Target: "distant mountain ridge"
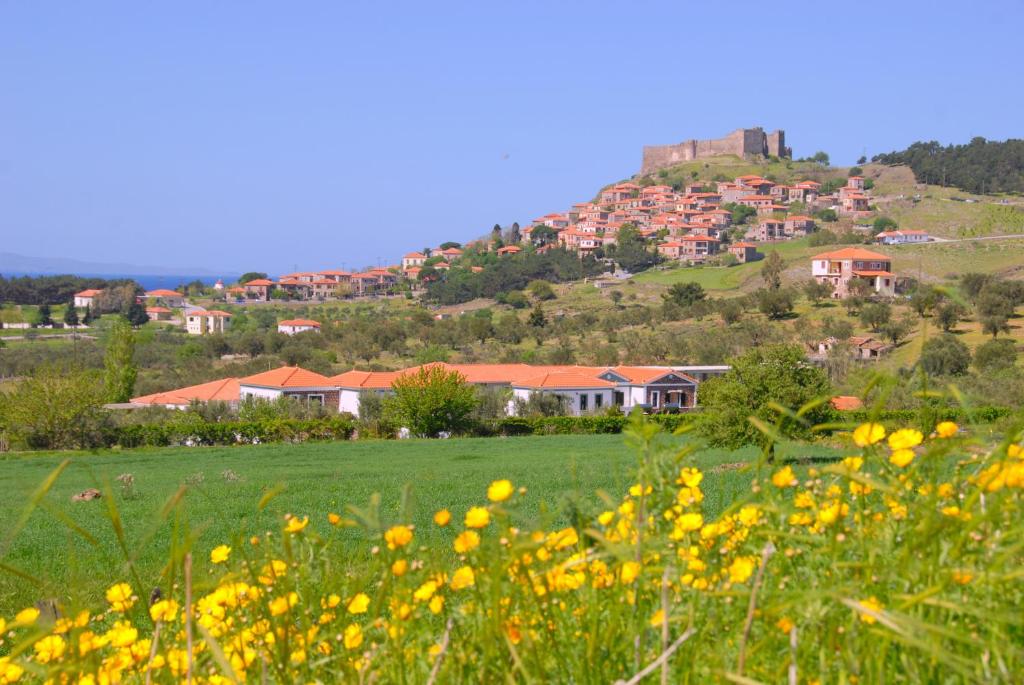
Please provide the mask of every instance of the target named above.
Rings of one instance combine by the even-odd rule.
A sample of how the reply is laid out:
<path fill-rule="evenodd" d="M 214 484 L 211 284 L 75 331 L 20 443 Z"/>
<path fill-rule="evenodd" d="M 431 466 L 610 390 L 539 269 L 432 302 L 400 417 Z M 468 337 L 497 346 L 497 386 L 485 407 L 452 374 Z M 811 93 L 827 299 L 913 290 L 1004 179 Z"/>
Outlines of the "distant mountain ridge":
<path fill-rule="evenodd" d="M 189 274 L 197 276 L 218 276 L 222 274 L 208 268 L 191 266 L 171 267 L 150 266 L 125 263 L 115 263 L 97 262 L 57 257 L 35 257 L 0 251 L 0 274 L 19 273 L 90 275 L 100 276 L 171 275 Z"/>

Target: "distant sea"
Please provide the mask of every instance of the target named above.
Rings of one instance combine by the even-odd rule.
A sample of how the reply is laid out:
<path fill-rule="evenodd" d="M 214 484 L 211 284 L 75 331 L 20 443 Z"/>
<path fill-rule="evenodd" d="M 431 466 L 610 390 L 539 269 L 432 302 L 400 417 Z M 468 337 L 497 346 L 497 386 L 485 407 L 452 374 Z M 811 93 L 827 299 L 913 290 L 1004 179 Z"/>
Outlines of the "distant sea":
<path fill-rule="evenodd" d="M 135 274 L 104 274 L 76 273 L 72 275 L 87 278 L 98 278 L 106 280 L 131 279 L 135 281 L 146 290 L 165 289 L 174 289 L 182 285 L 198 280 L 207 285 L 212 286 L 218 278 L 207 275 L 157 275 Z M 2 275 L 8 278 L 19 276 L 33 276 L 56 275 L 30 272 L 3 271 Z M 240 274 L 225 274 L 219 278 L 226 284 L 234 282 Z"/>

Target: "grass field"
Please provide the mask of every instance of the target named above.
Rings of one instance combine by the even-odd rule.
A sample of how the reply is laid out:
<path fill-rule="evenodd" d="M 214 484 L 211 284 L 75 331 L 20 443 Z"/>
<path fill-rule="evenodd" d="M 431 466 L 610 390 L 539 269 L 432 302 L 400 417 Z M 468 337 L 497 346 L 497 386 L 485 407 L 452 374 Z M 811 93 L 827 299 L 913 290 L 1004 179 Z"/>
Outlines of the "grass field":
<path fill-rule="evenodd" d="M 0 562 L 41 581 L 41 587 L 0 569 L 0 615 L 44 597 L 73 598 L 96 602 L 111 578 L 127 576 L 104 501 L 72 503 L 69 497 L 89 487 L 112 488 L 130 549 L 139 549 L 136 565 L 144 582 L 156 587 L 163 560 L 167 559 L 172 523 L 161 516 L 161 508 L 183 483 L 191 482 L 185 500 L 189 528 L 196 537 L 199 562 L 204 565 L 209 548 L 267 530 L 278 530 L 286 512 L 310 516 L 324 531 L 327 512 L 345 513 L 347 505 L 365 507 L 374 493 L 380 493 L 382 518 L 389 520 L 398 516 L 403 489 L 410 485 L 411 520 L 421 528 L 423 544 L 429 544 L 437 530 L 429 524 L 434 511 L 447 506 L 459 518 L 471 504 L 478 504 L 491 480 L 503 477 L 528 488 L 527 516 L 568 523 L 569 502 L 578 494 L 588 507 L 600 507 L 599 489 L 618 497 L 628 487 L 635 458 L 618 434 L 434 441 L 372 441 L 223 448 L 170 448 L 86 454 L 6 457 L 0 468 L 0 528 L 5 546 Z M 757 454 L 753 448 L 736 452 L 708 450 L 699 453 L 698 464 L 709 471 L 705 486 L 707 510 L 716 512 L 749 486 L 749 472 L 714 467 L 751 459 Z M 8 537 L 33 491 L 65 457 L 72 461 L 7 549 Z M 335 532 L 343 548 L 363 551 L 361 532 L 352 529 Z M 134 475 L 137 496 L 126 499 L 116 478 L 125 472 Z M 788 454 L 833 456 L 829 447 L 790 447 Z M 256 511 L 260 497 L 280 484 L 284 489 L 261 511 Z M 95 545 L 72 531 L 60 518 L 67 518 L 96 539 Z M 240 480 L 226 480 L 222 474 L 230 469 Z"/>

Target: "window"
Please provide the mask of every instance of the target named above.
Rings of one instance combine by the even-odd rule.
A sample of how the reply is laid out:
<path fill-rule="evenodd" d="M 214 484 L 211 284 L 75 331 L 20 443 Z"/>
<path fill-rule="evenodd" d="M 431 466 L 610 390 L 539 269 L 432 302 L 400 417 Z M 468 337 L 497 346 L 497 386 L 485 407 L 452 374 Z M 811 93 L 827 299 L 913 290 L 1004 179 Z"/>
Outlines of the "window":
<path fill-rule="evenodd" d="M 581 393 L 579 396 L 579 407 L 580 411 L 586 411 L 588 408 L 588 395 L 585 393 Z"/>
<path fill-rule="evenodd" d="M 324 395 L 320 394 L 316 394 L 314 395 L 308 395 L 308 403 L 311 405 L 324 406 Z"/>
<path fill-rule="evenodd" d="M 617 390 L 613 392 L 613 404 L 620 407 L 625 404 L 625 392 Z"/>
<path fill-rule="evenodd" d="M 660 406 L 660 392 L 655 390 L 650 392 L 650 404 L 654 407 Z"/>
<path fill-rule="evenodd" d="M 594 408 L 601 408 L 603 405 L 603 395 L 600 393 L 594 393 Z"/>

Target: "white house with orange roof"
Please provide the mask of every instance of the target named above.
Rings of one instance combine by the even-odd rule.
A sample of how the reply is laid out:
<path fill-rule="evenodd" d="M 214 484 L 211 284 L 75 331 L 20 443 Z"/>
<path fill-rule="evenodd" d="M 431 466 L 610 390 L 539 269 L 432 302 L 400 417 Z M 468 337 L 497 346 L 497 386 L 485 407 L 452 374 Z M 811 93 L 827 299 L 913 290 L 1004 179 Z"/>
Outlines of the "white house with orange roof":
<path fill-rule="evenodd" d="M 320 322 L 314 320 L 298 318 L 298 319 L 283 320 L 278 323 L 277 328 L 278 332 L 288 335 L 293 335 L 304 332 L 320 332 L 321 326 Z"/>
<path fill-rule="evenodd" d="M 213 401 L 225 402 L 233 406 L 237 406 L 239 398 L 239 383 L 237 378 L 225 378 L 189 387 L 132 398 L 131 403 L 135 405 L 146 406 L 160 406 L 172 409 L 188 409 L 193 402 L 207 403 Z"/>
<path fill-rule="evenodd" d="M 273 401 L 283 396 L 311 404 L 317 404 L 331 408 L 338 407 L 338 386 L 328 378 L 318 373 L 297 367 L 287 366 L 238 379 L 240 399 L 252 398 Z"/>
<path fill-rule="evenodd" d="M 859 248 L 849 247 L 838 250 L 819 254 L 812 257 L 812 276 L 816 281 L 833 286 L 833 298 L 843 298 L 849 294 L 850 283 L 855 279 L 866 280 L 876 294 L 891 297 L 895 295 L 896 276 L 892 271 L 891 258 L 886 255 Z"/>
<path fill-rule="evenodd" d="M 91 307 L 94 301 L 103 291 L 102 289 L 87 289 L 74 294 L 74 306 L 84 308 Z"/>
<path fill-rule="evenodd" d="M 404 255 L 401 262 L 402 270 L 405 271 L 412 267 L 422 267 L 427 259 L 426 255 L 420 252 L 411 252 Z"/>
<path fill-rule="evenodd" d="M 176 291 L 165 289 L 158 289 L 145 292 L 143 298 L 160 303 L 167 307 L 176 308 L 183 308 L 185 305 L 185 296 Z"/>
<path fill-rule="evenodd" d="M 227 329 L 232 314 L 219 310 L 206 310 L 196 309 L 186 312 L 185 316 L 187 333 L 191 335 L 223 334 Z"/>
<path fill-rule="evenodd" d="M 930 234 L 922 230 L 894 230 L 880 232 L 875 237 L 876 242 L 889 245 L 912 244 L 927 242 L 932 240 Z"/>

